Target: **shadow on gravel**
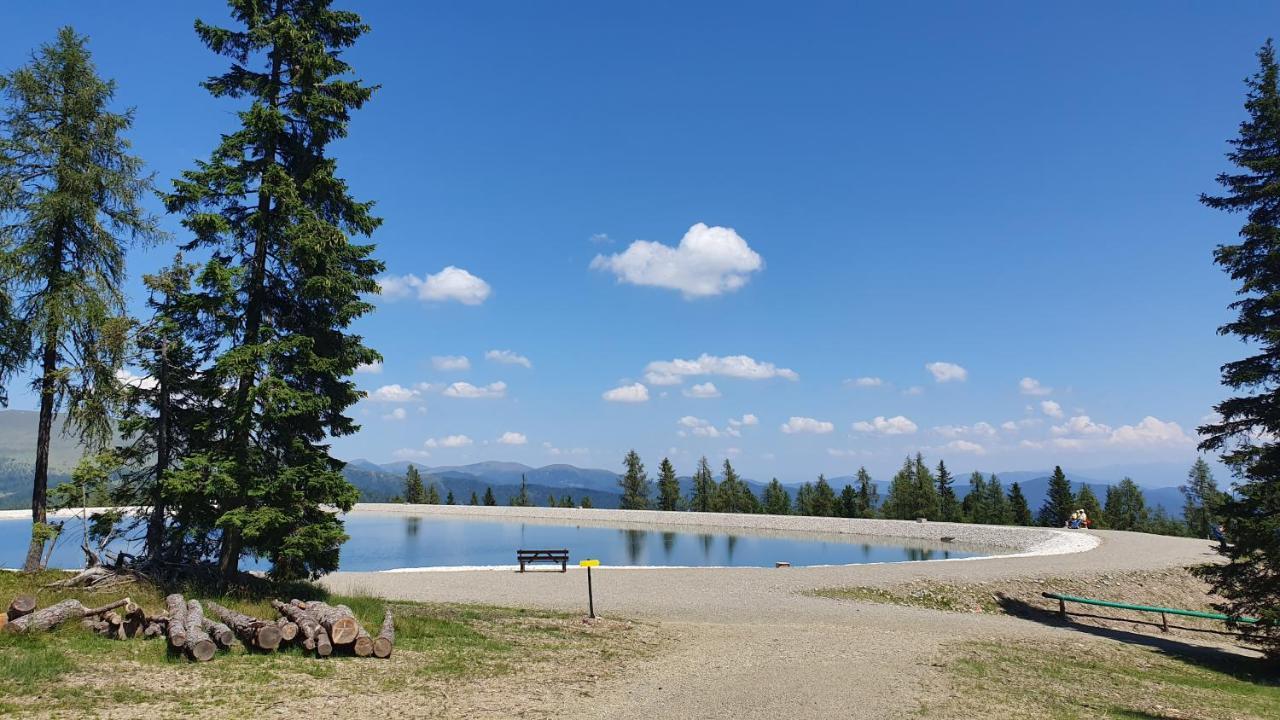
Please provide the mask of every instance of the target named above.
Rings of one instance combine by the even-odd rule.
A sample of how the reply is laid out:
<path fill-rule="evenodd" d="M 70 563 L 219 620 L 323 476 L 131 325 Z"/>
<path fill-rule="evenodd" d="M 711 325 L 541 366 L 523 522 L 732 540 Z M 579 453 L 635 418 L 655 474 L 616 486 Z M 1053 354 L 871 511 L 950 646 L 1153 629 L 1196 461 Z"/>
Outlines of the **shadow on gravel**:
<path fill-rule="evenodd" d="M 1013 597 L 999 595 L 997 601 L 1005 613 L 1050 626 L 1066 628 L 1078 632 L 1154 649 L 1166 655 L 1222 673 L 1243 681 L 1261 685 L 1277 685 L 1275 668 L 1256 655 L 1254 649 L 1242 644 L 1232 648 L 1197 644 L 1170 637 L 1124 630 L 1116 628 L 1076 623 L 1062 619 L 1057 610 L 1045 610 Z M 1128 624 L 1150 625 L 1158 631 L 1160 624 L 1119 617 L 1071 612 L 1071 616 Z M 1180 626 L 1170 624 L 1170 628 L 1233 638 L 1240 637 L 1235 633 Z"/>

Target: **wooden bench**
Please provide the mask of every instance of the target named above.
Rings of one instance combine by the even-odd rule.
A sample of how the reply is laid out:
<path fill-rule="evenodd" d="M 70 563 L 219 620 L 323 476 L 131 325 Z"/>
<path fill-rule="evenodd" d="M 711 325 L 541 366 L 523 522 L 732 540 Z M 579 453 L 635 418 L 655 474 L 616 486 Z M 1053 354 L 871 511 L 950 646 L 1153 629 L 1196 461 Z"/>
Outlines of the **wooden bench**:
<path fill-rule="evenodd" d="M 560 564 L 562 572 L 566 572 L 569 553 L 568 549 L 552 550 L 522 550 L 517 550 L 517 557 L 520 567 L 520 572 L 525 572 L 526 565 L 539 563 L 552 564 Z"/>

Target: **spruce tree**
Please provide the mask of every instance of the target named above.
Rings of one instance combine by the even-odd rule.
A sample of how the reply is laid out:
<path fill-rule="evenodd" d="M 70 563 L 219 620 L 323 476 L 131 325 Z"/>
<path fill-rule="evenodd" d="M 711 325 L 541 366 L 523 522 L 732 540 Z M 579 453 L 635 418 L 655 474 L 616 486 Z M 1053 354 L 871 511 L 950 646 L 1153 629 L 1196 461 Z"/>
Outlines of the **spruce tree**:
<path fill-rule="evenodd" d="M 156 221 L 140 207 L 152 186 L 124 136 L 132 125 L 132 112 L 111 112 L 115 84 L 98 77 L 84 38 L 65 26 L 53 43 L 42 46 L 28 64 L 0 78 L 0 96 L 4 103 L 0 124 L 0 286 L 4 286 L 3 340 L 13 341 L 0 350 L 0 379 L 32 365 L 39 406 L 32 493 L 32 534 L 24 569 L 38 570 L 50 528 L 46 525 L 49 452 L 55 414 L 65 409 L 63 432 L 73 434 L 92 454 L 105 447 L 112 437 L 111 417 L 117 401 L 116 372 L 121 368 L 128 328 L 123 290 L 126 244 L 159 238 Z"/>
<path fill-rule="evenodd" d="M 1115 486 L 1108 486 L 1102 515 L 1105 526 L 1112 530 L 1141 531 L 1147 527 L 1150 519 L 1143 493 L 1136 483 L 1126 476 Z"/>
<path fill-rule="evenodd" d="M 620 509 L 643 510 L 649 507 L 650 483 L 641 460 L 635 450 L 630 450 L 624 459 L 625 472 L 618 482 L 622 492 L 620 503 Z"/>
<path fill-rule="evenodd" d="M 873 482 L 871 477 L 865 467 L 860 467 L 856 477 L 858 485 L 858 500 L 859 512 L 858 517 L 871 518 L 876 516 L 879 500 L 878 490 Z"/>
<path fill-rule="evenodd" d="M 483 498 L 483 504 L 486 506 L 496 506 L 497 504 L 496 498 L 491 487 L 487 486 Z"/>
<path fill-rule="evenodd" d="M 938 520 L 946 522 L 958 522 L 962 520 L 959 503 L 954 490 L 954 478 L 946 467 L 945 462 L 940 460 L 937 467 L 937 472 Z"/>
<path fill-rule="evenodd" d="M 584 509 L 589 509 L 593 507 L 593 504 L 590 496 L 583 496 L 580 507 Z"/>
<path fill-rule="evenodd" d="M 351 323 L 374 308 L 365 298 L 379 291 L 375 278 L 384 266 L 372 258 L 373 245 L 352 243 L 351 236 L 369 236 L 379 225 L 370 203 L 353 200 L 328 149 L 346 135 L 351 112 L 366 104 L 374 90 L 355 79 L 342 54 L 369 30 L 355 13 L 331 9 L 329 0 L 229 0 L 236 28 L 223 28 L 196 21 L 196 34 L 211 50 L 230 59 L 231 69 L 202 83 L 212 96 L 242 101 L 238 126 L 225 134 L 209 158 L 183 174 L 165 200 L 167 210 L 184 216 L 183 224 L 193 237 L 184 247 L 208 252 L 211 268 L 235 277 L 235 290 L 221 300 L 237 319 L 224 328 L 225 348 L 211 369 L 221 387 L 226 387 L 227 424 L 220 445 L 205 461 L 220 469 L 209 498 L 221 511 L 216 523 L 223 536 L 218 565 L 225 583 L 237 577 L 240 557 L 249 552 L 269 558 L 276 577 L 311 577 L 335 569 L 344 535 L 341 519 L 328 508 L 349 509 L 359 495 L 342 474 L 342 462 L 329 455 L 329 439 L 354 433 L 359 428 L 344 412 L 362 396 L 350 378 L 357 366 L 380 358 L 349 330 Z"/>
<path fill-rule="evenodd" d="M 1038 514 L 1038 521 L 1040 525 L 1052 527 L 1063 527 L 1075 509 L 1075 499 L 1070 482 L 1066 477 L 1060 466 L 1056 466 L 1049 481 L 1046 499 Z"/>
<path fill-rule="evenodd" d="M 925 462 L 921 453 L 917 453 L 915 460 L 915 490 L 913 494 L 915 499 L 915 517 L 937 520 L 939 511 L 939 499 L 934 477 Z"/>
<path fill-rule="evenodd" d="M 966 522 L 981 524 L 989 523 L 990 512 L 986 503 L 988 496 L 985 477 L 981 472 L 975 471 L 970 475 L 970 486 L 962 504 L 962 511 Z"/>
<path fill-rule="evenodd" d="M 1083 509 L 1087 517 L 1095 527 L 1105 527 L 1105 513 L 1102 505 L 1096 495 L 1087 484 L 1082 483 L 1081 487 L 1075 498 L 1075 504 L 1078 509 Z"/>
<path fill-rule="evenodd" d="M 730 461 L 726 459 L 723 468 L 723 478 L 716 491 L 714 506 L 717 512 L 740 513 L 759 512 L 759 502 L 750 489 L 733 468 Z"/>
<path fill-rule="evenodd" d="M 1012 516 L 1004 492 L 1002 485 L 997 476 L 993 472 L 985 489 L 986 495 L 983 504 L 987 514 L 986 522 L 990 524 L 1004 525 L 1012 523 Z"/>
<path fill-rule="evenodd" d="M 519 492 L 509 500 L 509 505 L 519 507 L 528 507 L 532 506 L 532 501 L 528 493 L 525 475 L 522 472 Z"/>
<path fill-rule="evenodd" d="M 1209 538 L 1213 527 L 1217 524 L 1220 509 L 1229 497 L 1219 490 L 1211 469 L 1203 458 L 1198 458 L 1188 472 L 1187 483 L 1179 487 L 1184 497 L 1183 516 L 1192 537 Z"/>
<path fill-rule="evenodd" d="M 441 499 L 437 485 L 433 482 L 427 486 L 424 499 L 424 504 L 440 504 Z"/>
<path fill-rule="evenodd" d="M 479 499 L 476 492 L 474 490 L 471 494 L 468 505 L 473 506 L 477 506 L 480 504 Z"/>
<path fill-rule="evenodd" d="M 846 484 L 842 489 L 838 499 L 838 516 L 846 518 L 854 518 L 859 517 L 859 505 L 857 492 L 851 484 Z"/>
<path fill-rule="evenodd" d="M 415 504 L 422 504 L 426 502 L 427 495 L 419 472 L 415 465 L 410 464 L 407 469 L 404 485 L 403 497 L 404 503 Z"/>
<path fill-rule="evenodd" d="M 447 493 L 445 504 L 450 505 L 456 505 L 456 499 L 454 493 L 450 488 Z"/>
<path fill-rule="evenodd" d="M 1200 201 L 1212 208 L 1247 215 L 1237 243 L 1218 245 L 1214 259 L 1239 285 L 1239 299 L 1230 306 L 1237 312 L 1235 319 L 1219 328 L 1219 334 L 1233 335 L 1257 350 L 1255 355 L 1222 366 L 1222 383 L 1239 393 L 1215 406 L 1221 420 L 1200 428 L 1201 450 L 1218 452 L 1236 477 L 1235 494 L 1221 508 L 1227 540 L 1220 548 L 1228 562 L 1206 566 L 1205 573 L 1215 592 L 1227 600 L 1221 607 L 1229 614 L 1259 616 L 1259 624 L 1239 627 L 1260 641 L 1271 658 L 1280 658 L 1280 441 L 1280 277 L 1280 129 L 1280 71 L 1270 39 L 1258 52 L 1259 71 L 1247 81 L 1246 118 L 1227 156 L 1236 171 L 1217 176 L 1227 193 L 1220 197 L 1202 196 Z"/>
<path fill-rule="evenodd" d="M 668 458 L 664 457 L 659 466 L 658 491 L 658 510 L 673 511 L 680 509 L 680 487 L 675 468 Z"/>
<path fill-rule="evenodd" d="M 824 517 L 837 516 L 838 502 L 834 491 L 824 475 L 820 474 L 817 481 L 813 487 L 812 506 L 812 515 Z"/>
<path fill-rule="evenodd" d="M 717 487 L 713 474 L 704 455 L 699 461 L 697 469 L 693 475 L 689 509 L 696 512 L 711 512 L 714 506 Z"/>
<path fill-rule="evenodd" d="M 919 516 L 915 514 L 918 503 L 916 497 L 918 486 L 916 480 L 916 465 L 909 456 L 900 469 L 893 477 L 882 510 L 884 517 L 892 519 L 914 519 Z"/>
<path fill-rule="evenodd" d="M 788 515 L 792 512 L 790 495 L 777 479 L 773 478 L 766 487 L 763 496 L 763 513 L 775 515 Z"/>
<path fill-rule="evenodd" d="M 1013 524 L 1021 526 L 1028 526 L 1032 524 L 1033 519 L 1028 502 L 1020 487 L 1019 483 L 1015 481 L 1010 486 L 1008 493 L 1007 499 L 1010 510 L 1010 516 Z"/>
<path fill-rule="evenodd" d="M 796 514 L 804 516 L 813 516 L 817 514 L 815 510 L 815 494 L 813 484 L 805 482 L 797 491 L 795 503 L 796 509 Z"/>

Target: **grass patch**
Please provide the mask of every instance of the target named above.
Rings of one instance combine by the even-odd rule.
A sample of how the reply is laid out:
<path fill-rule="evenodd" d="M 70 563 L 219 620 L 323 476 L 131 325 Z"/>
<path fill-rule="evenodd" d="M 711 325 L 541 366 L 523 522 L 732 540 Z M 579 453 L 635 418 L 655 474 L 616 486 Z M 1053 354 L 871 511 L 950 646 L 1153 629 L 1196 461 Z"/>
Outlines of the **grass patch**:
<path fill-rule="evenodd" d="M 952 612 L 998 612 L 1001 608 L 989 594 L 981 595 L 960 587 L 937 584 L 926 586 L 909 586 L 889 588 L 859 586 L 821 589 L 813 591 L 811 595 L 835 599 L 900 605 Z"/>
<path fill-rule="evenodd" d="M 1208 665 L 1142 647 L 1098 642 L 1066 642 L 1051 644 L 977 643 L 948 647 L 945 661 L 954 690 L 945 706 L 925 708 L 926 717 L 1075 718 L 1273 719 L 1280 704 L 1280 689 L 1273 675 L 1269 679 L 1261 662 L 1242 658 L 1220 659 Z"/>
<path fill-rule="evenodd" d="M 259 716 L 269 711 L 308 715 L 316 713 L 313 697 L 343 698 L 343 707 L 376 706 L 387 714 L 413 715 L 426 697 L 449 698 L 446 716 L 466 717 L 474 710 L 510 706 L 512 714 L 522 711 L 530 689 L 552 680 L 569 694 L 648 651 L 653 628 L 620 622 L 583 623 L 578 615 L 485 606 L 399 602 L 359 595 L 326 597 L 329 603 L 347 605 L 371 634 L 377 635 L 388 606 L 395 616 L 396 644 L 390 660 L 338 655 L 320 660 L 296 647 L 269 654 L 251 652 L 237 645 L 208 663 L 194 664 L 168 650 L 165 640 L 112 640 L 96 636 L 72 622 L 47 633 L 20 635 L 0 631 L 0 717 L 56 716 Z M 137 582 L 101 592 L 41 588 L 65 575 L 52 572 L 29 575 L 0 572 L 0 604 L 19 594 L 36 594 L 40 608 L 73 596 L 92 607 L 127 595 L 154 614 L 163 610 L 164 590 Z M 270 597 L 325 597 L 321 587 L 294 585 L 279 592 L 247 591 L 219 597 L 188 589 L 187 597 L 210 599 L 247 614 L 274 619 Z M 501 687 L 476 680 L 503 675 Z"/>

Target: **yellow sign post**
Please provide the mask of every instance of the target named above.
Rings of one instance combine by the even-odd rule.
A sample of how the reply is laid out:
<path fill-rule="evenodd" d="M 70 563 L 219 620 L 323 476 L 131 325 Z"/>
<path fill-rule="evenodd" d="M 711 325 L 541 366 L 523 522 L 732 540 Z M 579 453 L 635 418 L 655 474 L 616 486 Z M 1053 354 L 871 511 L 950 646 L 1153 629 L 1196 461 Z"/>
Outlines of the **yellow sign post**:
<path fill-rule="evenodd" d="M 589 617 L 595 619 L 593 599 L 592 582 L 591 569 L 600 565 L 599 559 L 587 559 L 579 561 L 579 566 L 587 567 L 589 608 Z"/>

